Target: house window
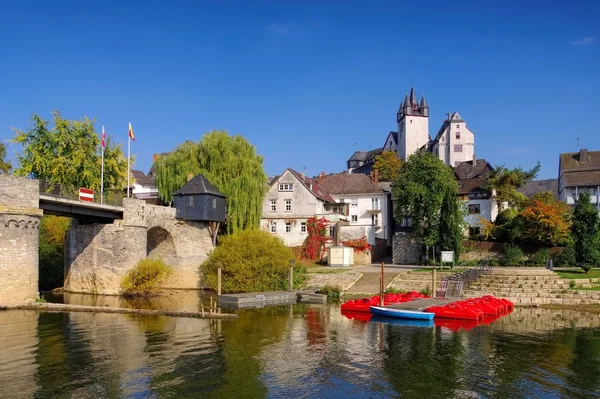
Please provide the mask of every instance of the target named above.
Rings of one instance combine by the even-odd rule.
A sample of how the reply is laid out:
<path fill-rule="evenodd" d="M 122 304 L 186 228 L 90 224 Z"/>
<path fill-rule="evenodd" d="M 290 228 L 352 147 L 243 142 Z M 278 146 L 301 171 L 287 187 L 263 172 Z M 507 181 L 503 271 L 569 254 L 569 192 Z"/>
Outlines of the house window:
<path fill-rule="evenodd" d="M 380 209 L 379 204 L 379 198 L 372 198 L 372 210 L 378 210 Z"/>
<path fill-rule="evenodd" d="M 285 200 L 285 211 L 291 211 L 292 209 L 292 201 L 290 200 Z"/>
<path fill-rule="evenodd" d="M 479 236 L 480 234 L 480 227 L 469 227 L 469 236 Z"/>
<path fill-rule="evenodd" d="M 352 199 L 351 202 L 351 207 L 358 207 L 358 199 Z"/>
<path fill-rule="evenodd" d="M 270 209 L 271 211 L 275 211 L 277 210 L 276 201 L 277 200 L 270 200 Z"/>
<path fill-rule="evenodd" d="M 570 195 L 574 198 L 577 198 L 577 188 L 573 188 L 571 189 L 572 191 L 572 195 Z"/>
<path fill-rule="evenodd" d="M 358 216 L 356 215 L 351 215 L 351 222 L 357 222 L 358 220 Z"/>
<path fill-rule="evenodd" d="M 329 229 L 329 237 L 334 237 L 335 229 L 335 227 L 334 226 L 330 226 Z"/>
<path fill-rule="evenodd" d="M 373 214 L 372 217 L 372 225 L 375 226 L 379 226 L 378 219 L 378 214 Z"/>
<path fill-rule="evenodd" d="M 463 145 L 454 145 L 454 152 L 463 152 Z"/>
<path fill-rule="evenodd" d="M 457 138 L 455 139 L 460 139 L 460 132 L 456 132 L 455 137 Z"/>
<path fill-rule="evenodd" d="M 285 192 L 289 192 L 293 191 L 293 183 L 281 183 L 283 184 L 279 184 L 279 189 L 280 193 L 281 191 Z"/>
<path fill-rule="evenodd" d="M 276 222 L 271 222 L 270 225 L 270 232 L 272 233 L 276 233 L 277 231 L 277 227 Z"/>
<path fill-rule="evenodd" d="M 480 204 L 469 204 L 468 208 L 469 214 L 480 214 Z"/>
<path fill-rule="evenodd" d="M 306 233 L 307 231 L 307 226 L 306 222 L 302 222 L 301 225 L 301 231 L 302 233 Z"/>
<path fill-rule="evenodd" d="M 292 230 L 292 226 L 290 222 L 286 222 L 285 225 L 285 232 L 287 233 L 291 233 Z"/>
<path fill-rule="evenodd" d="M 189 196 L 189 201 L 188 199 L 189 206 L 194 206 L 194 198 L 193 196 Z"/>
<path fill-rule="evenodd" d="M 457 129 L 461 127 L 460 126 L 458 123 L 456 126 Z"/>
<path fill-rule="evenodd" d="M 217 205 L 217 201 L 216 198 L 213 198 L 212 205 L 213 209 L 216 209 Z"/>

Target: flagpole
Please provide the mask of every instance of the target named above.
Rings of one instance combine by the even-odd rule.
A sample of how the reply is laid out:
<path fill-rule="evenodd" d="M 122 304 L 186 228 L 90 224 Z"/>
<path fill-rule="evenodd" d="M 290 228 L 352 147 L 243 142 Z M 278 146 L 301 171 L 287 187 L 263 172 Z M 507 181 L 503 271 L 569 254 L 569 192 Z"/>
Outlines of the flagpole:
<path fill-rule="evenodd" d="M 127 174 L 128 172 L 127 179 L 127 198 L 131 197 L 130 196 L 130 148 L 131 136 L 128 131 L 128 147 L 127 166 Z"/>
<path fill-rule="evenodd" d="M 104 164 L 104 147 L 105 143 L 104 130 L 104 124 L 102 127 L 102 143 L 101 147 L 102 151 L 101 156 L 102 161 L 101 162 L 101 204 L 103 204 L 103 184 Z"/>

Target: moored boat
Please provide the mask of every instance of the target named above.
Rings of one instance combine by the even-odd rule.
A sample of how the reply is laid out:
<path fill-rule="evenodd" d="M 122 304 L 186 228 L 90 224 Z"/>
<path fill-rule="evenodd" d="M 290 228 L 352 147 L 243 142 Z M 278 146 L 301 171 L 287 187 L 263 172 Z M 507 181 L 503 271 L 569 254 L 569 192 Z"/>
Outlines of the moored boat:
<path fill-rule="evenodd" d="M 442 305 L 431 306 L 423 310 L 426 312 L 434 313 L 436 318 L 441 318 L 460 319 L 469 320 L 482 321 L 484 317 L 484 312 L 475 307 L 461 306 L 461 304 L 455 303 L 450 304 Z"/>
<path fill-rule="evenodd" d="M 434 313 L 407 310 L 390 308 L 377 306 L 371 306 L 370 310 L 374 315 L 387 317 L 408 319 L 419 320 L 432 320 L 434 317 Z"/>

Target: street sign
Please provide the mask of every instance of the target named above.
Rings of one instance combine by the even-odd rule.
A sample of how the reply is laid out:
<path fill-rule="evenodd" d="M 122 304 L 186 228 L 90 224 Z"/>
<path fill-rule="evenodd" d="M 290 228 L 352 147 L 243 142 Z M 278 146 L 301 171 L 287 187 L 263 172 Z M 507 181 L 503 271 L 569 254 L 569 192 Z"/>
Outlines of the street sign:
<path fill-rule="evenodd" d="M 450 263 L 453 263 L 454 261 L 454 252 L 452 251 L 442 251 L 441 254 L 441 260 L 444 264 L 446 262 Z"/>
<path fill-rule="evenodd" d="M 94 202 L 94 192 L 93 190 L 84 188 L 80 188 L 79 191 L 79 200 L 82 201 L 90 202 Z"/>

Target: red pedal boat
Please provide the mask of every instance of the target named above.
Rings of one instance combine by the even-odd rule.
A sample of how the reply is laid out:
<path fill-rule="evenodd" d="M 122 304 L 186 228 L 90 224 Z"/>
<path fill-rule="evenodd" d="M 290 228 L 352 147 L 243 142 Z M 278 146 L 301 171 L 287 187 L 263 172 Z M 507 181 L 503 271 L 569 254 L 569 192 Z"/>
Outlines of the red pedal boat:
<path fill-rule="evenodd" d="M 438 305 L 429 307 L 423 310 L 426 312 L 434 313 L 436 318 L 462 319 L 467 320 L 474 320 L 478 322 L 482 321 L 484 317 L 484 312 L 475 307 L 469 306 L 463 306 L 458 303 L 453 303 L 445 305 Z"/>

